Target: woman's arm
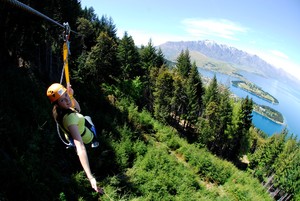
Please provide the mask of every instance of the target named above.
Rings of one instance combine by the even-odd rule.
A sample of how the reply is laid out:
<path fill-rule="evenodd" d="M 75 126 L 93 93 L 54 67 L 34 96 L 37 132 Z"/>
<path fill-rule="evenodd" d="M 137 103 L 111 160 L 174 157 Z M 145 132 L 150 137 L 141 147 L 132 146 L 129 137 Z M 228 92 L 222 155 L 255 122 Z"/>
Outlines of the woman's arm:
<path fill-rule="evenodd" d="M 72 107 L 75 108 L 79 113 L 81 110 L 80 105 L 79 104 L 75 98 L 74 97 L 70 97 L 72 102 Z"/>
<path fill-rule="evenodd" d="M 81 164 L 91 184 L 92 188 L 96 191 L 101 193 L 102 191 L 102 189 L 97 186 L 96 180 L 92 174 L 90 168 L 87 152 L 78 129 L 78 126 L 76 125 L 70 125 L 68 128 L 74 140 L 74 144 L 75 144 L 78 156 Z"/>

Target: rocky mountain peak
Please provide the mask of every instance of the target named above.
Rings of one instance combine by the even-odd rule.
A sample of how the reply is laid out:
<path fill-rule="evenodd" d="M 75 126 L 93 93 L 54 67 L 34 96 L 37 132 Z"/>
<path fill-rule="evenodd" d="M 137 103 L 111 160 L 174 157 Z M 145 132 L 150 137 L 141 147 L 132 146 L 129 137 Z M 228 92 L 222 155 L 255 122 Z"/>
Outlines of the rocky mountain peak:
<path fill-rule="evenodd" d="M 208 58 L 207 62 L 216 61 L 225 62 L 233 66 L 238 70 L 245 70 L 250 72 L 254 72 L 261 75 L 274 78 L 280 80 L 288 80 L 288 82 L 293 82 L 299 84 L 299 81 L 292 75 L 288 73 L 282 69 L 278 69 L 265 61 L 256 55 L 251 54 L 233 47 L 223 44 L 219 44 L 212 40 L 201 40 L 197 41 L 186 41 L 172 42 L 170 41 L 160 45 L 159 46 L 167 59 L 173 62 L 176 62 L 176 59 L 181 52 L 187 49 L 191 52 L 192 51 L 199 54 L 193 54 L 201 58 L 191 58 L 191 60 L 200 60 L 204 58 Z"/>

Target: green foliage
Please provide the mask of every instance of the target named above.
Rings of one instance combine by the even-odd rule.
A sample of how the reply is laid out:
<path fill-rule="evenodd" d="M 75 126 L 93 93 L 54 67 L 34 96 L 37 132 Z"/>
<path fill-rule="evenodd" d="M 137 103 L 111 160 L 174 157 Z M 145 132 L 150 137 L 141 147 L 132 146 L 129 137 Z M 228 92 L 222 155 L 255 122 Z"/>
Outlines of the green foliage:
<path fill-rule="evenodd" d="M 59 194 L 59 196 L 58 200 L 61 201 L 67 201 L 65 194 L 62 192 Z"/>
<path fill-rule="evenodd" d="M 251 176 L 240 172 L 235 172 L 230 178 L 228 183 L 229 184 L 225 186 L 224 190 L 226 190 L 230 196 L 231 197 L 232 197 L 236 200 L 245 200 L 245 201 L 249 200 L 250 197 L 252 201 L 253 200 L 273 200 L 265 193 L 265 189 L 261 188 L 260 184 L 257 180 L 253 179 L 248 179 L 252 177 Z"/>
<path fill-rule="evenodd" d="M 249 99 L 247 95 L 247 97 L 241 101 L 240 105 L 238 105 L 237 109 L 234 113 L 232 132 L 234 135 L 232 136 L 230 152 L 231 158 L 229 159 L 233 160 L 237 160 L 240 156 L 249 152 L 250 148 L 250 137 L 249 130 L 252 124 L 252 111 L 253 103 L 252 99 Z"/>
<path fill-rule="evenodd" d="M 176 121 L 179 123 L 181 119 L 185 117 L 185 110 L 187 103 L 187 97 L 185 93 L 184 80 L 182 77 L 175 74 L 173 80 L 174 78 L 173 88 L 173 92 L 174 90 L 173 96 L 170 102 L 174 115 L 173 115 L 175 119 L 179 119 Z"/>
<path fill-rule="evenodd" d="M 54 122 L 51 117 L 51 107 L 45 96 L 45 90 L 50 82 L 58 82 L 61 72 L 61 50 L 57 37 L 63 30 L 50 28 L 48 24 L 32 17 L 28 20 L 23 20 L 29 16 L 20 12 L 20 18 L 13 9 L 3 9 L 4 19 L 0 21 L 1 25 L 7 28 L 1 36 L 1 60 L 0 77 L 3 82 L 1 86 L 0 109 L 0 173 L 1 181 L 0 200 L 173 200 L 271 200 L 256 179 L 235 167 L 229 162 L 222 160 L 201 147 L 207 147 L 219 156 L 231 159 L 247 151 L 250 144 L 249 139 L 255 139 L 256 132 L 248 132 L 251 125 L 252 101 L 247 98 L 233 107 L 227 92 L 218 86 L 216 76 L 204 92 L 195 63 L 191 64 L 188 50 L 182 52 L 177 60 L 176 69 L 170 70 L 166 64 L 161 50 L 156 50 L 150 40 L 147 46 L 138 50 L 134 44 L 133 38 L 125 33 L 121 40 L 116 37 L 116 28 L 111 18 L 102 16 L 99 20 L 92 8 L 80 10 L 78 2 L 74 0 L 57 3 L 32 1 L 31 4 L 59 20 L 67 17 L 72 28 L 77 23 L 78 30 L 84 37 L 72 37 L 70 64 L 73 87 L 81 90 L 76 91 L 83 109 L 87 113 L 91 112 L 99 134 L 100 146 L 98 150 L 88 150 L 92 170 L 106 193 L 102 197 L 92 190 L 79 162 L 75 150 L 67 150 L 58 140 Z M 274 172 L 274 185 L 299 198 L 299 145 L 293 141 L 286 142 L 283 136 L 267 139 L 266 145 L 262 139 L 253 149 L 250 170 L 262 180 L 267 176 Z M 197 143 L 191 144 L 184 138 L 188 132 L 200 136 Z M 114 100 L 108 103 L 102 92 L 106 95 L 113 95 Z M 193 131 L 196 124 L 199 132 Z M 171 122 L 174 127 L 166 126 Z M 31 30 L 36 30 L 32 35 Z"/>
<path fill-rule="evenodd" d="M 216 158 L 211 155 L 206 151 L 202 150 L 196 152 L 194 152 L 198 149 L 195 147 L 190 146 L 189 150 L 184 147 L 178 150 L 179 153 L 183 154 L 183 155 L 189 163 L 190 164 L 194 167 L 196 172 L 203 177 L 204 177 L 205 180 L 213 182 L 218 184 L 223 185 L 227 180 L 233 173 L 233 168 L 232 164 L 221 162 L 221 160 Z"/>
<path fill-rule="evenodd" d="M 207 88 L 206 89 L 203 99 L 205 106 L 206 106 L 211 102 L 218 102 L 219 98 L 218 96 L 219 94 L 219 89 L 218 87 L 216 75 L 215 75 L 212 80 L 209 84 Z"/>
<path fill-rule="evenodd" d="M 85 83 L 93 80 L 91 84 L 95 85 L 99 85 L 101 83 L 106 82 L 111 83 L 113 78 L 119 77 L 121 73 L 119 64 L 117 62 L 117 44 L 115 40 L 109 36 L 109 34 L 105 32 L 101 32 L 97 40 L 97 44 L 93 47 L 91 51 L 88 55 L 86 61 L 83 65 L 79 67 L 79 75 L 81 75 Z"/>
<path fill-rule="evenodd" d="M 159 72 L 158 76 L 156 80 L 155 88 L 153 93 L 154 99 L 154 113 L 155 117 L 163 122 L 167 122 L 169 115 L 170 117 L 171 110 L 170 103 L 173 96 L 172 90 L 173 86 L 173 79 L 171 74 L 166 69 L 162 67 Z"/>
<path fill-rule="evenodd" d="M 142 99 L 139 104 L 142 108 L 144 107 L 148 109 L 149 111 L 153 112 L 153 94 L 156 77 L 158 76 L 158 70 L 161 66 L 161 52 L 157 51 L 155 47 L 153 45 L 151 40 L 150 39 L 147 46 L 142 46 L 139 51 L 140 57 L 141 66 L 141 70 L 143 74 L 140 79 L 144 82 L 144 89 L 143 93 L 144 95 Z"/>
<path fill-rule="evenodd" d="M 165 126 L 158 121 L 152 118 L 150 113 L 145 110 L 141 111 L 133 104 L 129 104 L 128 100 L 123 100 L 116 103 L 121 113 L 127 117 L 123 124 L 120 121 L 118 126 L 113 122 L 109 122 L 116 127 L 111 136 L 107 135 L 105 147 L 110 146 L 115 156 L 114 158 L 104 156 L 106 160 L 105 164 L 112 165 L 107 167 L 113 169 L 120 176 L 109 179 L 109 175 L 103 175 L 104 173 L 98 170 L 96 175 L 104 178 L 100 183 L 104 188 L 106 193 L 113 199 L 118 200 L 159 200 L 163 199 L 174 200 L 221 200 L 232 199 L 231 195 L 220 193 L 217 188 L 212 191 L 207 189 L 205 183 L 209 181 L 214 183 L 214 185 L 226 184 L 232 172 L 232 167 L 218 159 L 208 153 L 193 147 L 188 160 L 184 160 L 186 153 L 179 151 L 185 147 L 190 150 L 191 146 L 185 140 L 180 138 L 175 130 L 170 127 Z M 7 167 L 3 165 L 1 167 L 4 171 L 13 167 L 24 167 L 25 172 L 19 171 L 23 169 L 15 168 L 15 175 L 9 174 L 7 178 L 16 178 L 21 177 L 23 181 L 17 180 L 13 180 L 25 185 L 28 180 L 33 184 L 30 189 L 24 188 L 20 188 L 20 192 L 25 196 L 34 198 L 34 195 L 45 200 L 57 199 L 62 200 L 95 200 L 100 197 L 91 190 L 89 182 L 78 164 L 76 154 L 72 152 L 68 153 L 64 150 L 57 150 L 58 145 L 52 144 L 45 146 L 39 135 L 32 135 L 36 137 L 26 146 L 27 154 L 22 155 L 24 163 L 7 163 L 9 160 L 4 160 Z M 99 161 L 99 155 L 89 154 L 92 163 Z M 47 142 L 55 141 L 56 137 L 54 127 L 49 125 L 52 131 L 53 135 L 51 140 L 47 139 Z M 46 112 L 41 118 L 49 119 L 52 117 Z M 51 110 L 47 104 L 49 100 L 45 100 L 45 109 Z M 14 184 L 5 179 L 8 188 Z M 16 143 L 21 147 L 25 138 L 22 138 L 22 143 Z M 44 197 L 37 193 L 35 192 L 44 192 Z M 29 173 L 33 173 L 31 177 L 25 176 Z M 43 176 L 49 179 L 38 179 Z M 107 199 L 105 195 L 100 199 Z M 41 90 L 40 97 L 43 97 L 43 94 Z M 25 89 L 24 94 L 29 93 Z M 28 90 L 33 88 L 28 86 Z M 45 160 L 40 162 L 40 158 Z M 44 108 L 40 111 L 46 111 Z M 196 160 L 201 158 L 200 162 Z M 2 171 L 1 175 L 5 175 Z"/>
<path fill-rule="evenodd" d="M 137 159 L 133 167 L 127 171 L 127 176 L 130 178 L 131 190 L 138 194 L 142 200 L 158 200 L 162 199 L 175 200 L 181 199 L 198 200 L 230 200 L 234 199 L 238 196 L 247 200 L 253 200 L 257 199 L 270 200 L 258 182 L 235 168 L 231 163 L 220 160 L 203 149 L 199 149 L 195 146 L 189 144 L 184 140 L 179 138 L 176 132 L 156 121 L 152 120 L 145 110 L 141 114 L 135 109 L 129 109 L 129 115 L 131 120 L 136 119 L 136 120 L 145 119 L 149 121 L 139 121 L 139 127 L 144 127 L 140 124 L 152 124 L 152 132 L 156 132 L 154 140 L 151 135 L 146 138 L 149 143 L 147 151 L 144 156 Z M 210 181 L 217 186 L 222 185 L 227 189 L 229 194 L 219 193 L 216 187 L 211 193 L 202 185 Z M 239 187 L 231 183 L 236 180 L 230 178 L 235 177 L 241 180 L 241 176 L 234 176 L 238 173 L 244 177 Z M 257 189 L 253 189 L 248 183 L 254 183 Z M 168 146 L 174 144 L 175 142 L 176 146 Z"/>
<path fill-rule="evenodd" d="M 195 63 L 193 63 L 187 80 L 186 87 L 186 93 L 188 102 L 187 107 L 187 111 L 189 111 L 187 115 L 187 120 L 189 123 L 188 127 L 192 127 L 191 126 L 196 124 L 198 117 L 201 112 L 202 104 L 202 93 L 203 95 L 202 83 Z"/>
<path fill-rule="evenodd" d="M 192 67 L 192 65 L 190 59 L 189 50 L 187 49 L 184 51 L 182 50 L 177 59 L 176 67 L 180 75 L 184 78 L 188 78 L 190 71 Z"/>
<path fill-rule="evenodd" d="M 125 126 L 119 129 L 118 129 L 121 136 L 120 140 L 117 141 L 113 143 L 113 147 L 115 147 L 116 159 L 116 161 L 118 165 L 121 169 L 124 169 L 132 167 L 134 161 L 137 157 L 141 156 L 145 153 L 146 145 L 141 141 L 137 139 L 140 137 L 133 134 L 140 134 L 138 133 L 130 130 L 129 126 L 123 125 Z"/>
<path fill-rule="evenodd" d="M 128 36 L 127 32 L 125 32 L 123 38 L 119 41 L 117 57 L 120 63 L 121 67 L 122 75 L 121 79 L 126 79 L 124 80 L 130 79 L 134 79 L 135 77 L 144 75 L 143 69 L 141 68 L 140 63 L 140 55 L 139 55 L 137 47 L 135 46 L 133 38 L 130 36 Z"/>
<path fill-rule="evenodd" d="M 144 84 L 140 79 L 140 77 L 135 77 L 134 79 L 128 80 L 124 80 L 120 82 L 120 86 L 119 88 L 122 92 L 121 98 L 123 96 L 125 96 L 130 99 L 134 102 L 136 102 L 136 103 L 141 99 L 144 86 Z"/>
<path fill-rule="evenodd" d="M 1 141 L 0 158 L 1 191 L 3 191 L 9 200 L 18 200 L 21 194 L 25 200 L 29 200 L 46 199 L 57 192 L 56 185 L 52 183 L 50 178 L 60 183 L 59 174 L 54 170 L 60 166 L 55 161 L 60 158 L 55 156 L 55 147 L 57 144 L 55 140 L 56 133 L 52 132 L 49 128 L 52 123 L 51 116 L 47 111 L 51 111 L 48 101 L 45 96 L 44 88 L 36 82 L 34 74 L 30 71 L 22 68 L 17 69 L 15 68 L 2 69 L 0 74 L 1 80 L 5 80 L 5 84 L 1 86 L 0 91 L 6 96 L 1 96 L 0 101 L 1 128 L 0 137 Z M 18 187 L 18 194 L 12 192 Z M 35 193 L 40 192 L 40 194 Z"/>
<path fill-rule="evenodd" d="M 273 173 L 274 169 L 273 170 L 273 165 L 276 160 L 276 159 L 282 151 L 284 146 L 286 134 L 275 134 L 258 150 L 254 153 L 252 157 L 251 156 L 250 168 L 255 170 L 254 174 L 262 181 L 265 177 L 269 176 Z"/>
<path fill-rule="evenodd" d="M 159 52 L 155 49 L 151 40 L 152 39 L 150 39 L 146 47 L 142 46 L 139 53 L 140 53 L 141 61 L 142 68 L 145 69 L 145 74 L 147 78 L 149 75 L 150 70 L 153 68 L 160 68 L 161 66 L 161 55 L 162 54 L 158 55 Z"/>
<path fill-rule="evenodd" d="M 293 194 L 298 195 L 300 194 L 300 184 L 299 180 L 300 176 L 300 172 L 299 168 L 300 162 L 300 151 L 299 144 L 293 139 L 288 139 L 284 146 L 283 150 L 278 157 L 274 162 L 273 166 L 275 173 L 274 180 L 274 184 L 275 186 L 285 190 L 285 191 Z"/>
<path fill-rule="evenodd" d="M 169 155 L 167 151 L 162 145 L 158 147 L 149 147 L 146 155 L 142 158 L 136 162 L 135 168 L 131 170 L 128 174 L 132 179 L 130 180 L 134 186 L 137 186 L 141 195 L 143 199 L 148 200 L 163 200 L 161 199 L 174 200 L 179 195 L 188 198 L 188 195 L 192 196 L 191 192 L 196 192 L 200 187 L 194 176 L 183 165 L 178 163 L 174 158 Z"/>

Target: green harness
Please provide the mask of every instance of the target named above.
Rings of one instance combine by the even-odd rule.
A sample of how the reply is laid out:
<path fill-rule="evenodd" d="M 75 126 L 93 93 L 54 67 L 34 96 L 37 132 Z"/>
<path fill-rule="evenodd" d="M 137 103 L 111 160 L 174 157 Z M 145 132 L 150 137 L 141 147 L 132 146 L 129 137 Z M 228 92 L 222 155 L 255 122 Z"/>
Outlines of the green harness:
<path fill-rule="evenodd" d="M 63 123 L 63 119 L 65 115 L 69 115 L 72 113 L 78 113 L 78 111 L 74 109 L 69 108 L 69 109 L 62 110 L 62 112 L 59 116 L 57 123 L 57 128 L 59 136 L 63 143 L 67 145 L 67 148 L 73 147 L 75 146 L 74 141 L 72 137 L 70 132 L 64 127 Z M 92 122 L 89 122 L 89 121 L 86 116 L 85 119 L 85 126 L 84 130 L 80 135 L 83 137 L 85 135 L 86 131 L 86 129 L 89 129 L 93 134 L 95 139 L 95 137 L 97 137 L 96 133 L 96 129 Z M 64 135 L 65 140 L 63 138 L 61 132 L 59 132 L 59 129 L 64 132 L 64 133 L 68 135 L 68 140 Z M 66 140 L 68 141 L 68 143 L 65 141 Z"/>

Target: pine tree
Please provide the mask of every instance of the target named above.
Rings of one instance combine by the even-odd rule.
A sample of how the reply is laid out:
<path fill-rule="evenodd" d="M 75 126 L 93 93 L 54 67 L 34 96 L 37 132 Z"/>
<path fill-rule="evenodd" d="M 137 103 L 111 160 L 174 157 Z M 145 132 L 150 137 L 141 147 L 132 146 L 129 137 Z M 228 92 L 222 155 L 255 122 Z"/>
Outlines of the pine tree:
<path fill-rule="evenodd" d="M 182 77 L 175 73 L 174 72 L 173 80 L 174 78 L 173 87 L 173 92 L 174 90 L 173 96 L 170 103 L 172 112 L 173 114 L 173 118 L 178 121 L 176 122 L 178 123 L 180 122 L 183 112 L 184 114 L 183 108 L 185 108 L 185 105 L 187 97 L 186 98 L 183 81 Z"/>
<path fill-rule="evenodd" d="M 220 97 L 217 80 L 216 76 L 214 76 L 214 77 L 209 84 L 205 92 L 203 99 L 204 104 L 205 104 L 203 113 L 202 114 L 200 119 L 199 120 L 197 128 L 199 133 L 198 140 L 198 141 L 206 146 L 210 149 L 213 147 L 213 144 L 215 140 L 217 130 L 219 126 L 220 114 L 219 101 L 220 103 Z"/>
<path fill-rule="evenodd" d="M 188 127 L 189 127 L 197 122 L 199 114 L 200 114 L 200 110 L 202 107 L 202 97 L 203 91 L 201 79 L 197 70 L 197 68 L 195 62 L 194 62 L 191 68 L 186 84 L 186 90 L 188 105 L 187 104 L 188 117 L 187 115 Z"/>
<path fill-rule="evenodd" d="M 151 68 L 158 68 L 158 69 L 162 66 L 158 66 L 157 63 L 157 55 L 155 47 L 153 45 L 151 39 L 148 43 L 148 45 L 144 47 L 143 45 L 141 48 L 140 53 L 142 65 L 142 69 L 143 67 L 146 71 L 148 76 Z"/>
<path fill-rule="evenodd" d="M 228 152 L 231 160 L 236 160 L 239 156 L 248 152 L 250 148 L 250 137 L 249 130 L 252 124 L 252 115 L 253 101 L 247 96 L 246 98 L 241 101 L 241 104 L 239 109 L 237 113 L 237 116 L 234 123 L 234 127 L 232 131 L 232 139 L 230 151 Z"/>
<path fill-rule="evenodd" d="M 140 57 L 137 49 L 131 36 L 128 36 L 127 32 L 125 32 L 123 38 L 119 41 L 117 57 L 120 63 L 122 72 L 122 79 L 132 79 L 136 77 L 137 76 L 141 76 L 145 73 L 143 73 L 140 65 Z"/>
<path fill-rule="evenodd" d="M 254 170 L 254 175 L 260 179 L 262 182 L 265 177 L 266 177 L 270 176 L 274 171 L 273 164 L 275 163 L 276 159 L 282 152 L 284 147 L 286 135 L 286 133 L 282 133 L 280 134 L 275 134 L 269 138 L 267 142 L 252 155 L 250 165 L 249 167 Z"/>
<path fill-rule="evenodd" d="M 198 124 L 198 130 L 199 134 L 198 139 L 199 142 L 204 145 L 210 150 L 213 148 L 215 140 L 216 140 L 216 133 L 217 131 L 219 126 L 220 114 L 218 103 L 214 101 L 212 101 L 207 104 Z"/>
<path fill-rule="evenodd" d="M 191 63 L 190 58 L 189 51 L 188 49 L 184 51 L 182 50 L 181 52 L 177 58 L 177 60 L 176 67 L 180 75 L 184 78 L 188 78 L 189 73 L 191 69 Z"/>
<path fill-rule="evenodd" d="M 98 37 L 96 46 L 93 47 L 86 60 L 85 65 L 79 66 L 79 75 L 83 76 L 84 81 L 94 81 L 91 83 L 97 84 L 105 82 L 112 83 L 115 77 L 120 77 L 121 73 L 119 65 L 117 62 L 117 45 L 113 39 L 109 37 L 106 32 L 101 32 L 100 36 Z"/>
<path fill-rule="evenodd" d="M 142 69 L 144 73 L 143 72 L 143 76 L 141 79 L 144 84 L 145 88 L 144 89 L 144 100 L 142 101 L 147 109 L 151 112 L 153 112 L 153 104 L 154 100 L 153 97 L 153 93 L 157 76 L 158 70 L 161 66 L 158 66 L 157 58 L 158 58 L 155 47 L 153 45 L 151 40 L 150 39 L 147 46 L 142 46 L 140 50 L 141 66 Z"/>
<path fill-rule="evenodd" d="M 232 122 L 232 111 L 233 109 L 231 105 L 229 96 L 230 92 L 226 87 L 220 95 L 219 112 L 220 110 L 220 120 L 218 120 L 219 124 L 217 131 L 215 131 L 216 137 L 215 136 L 214 146 L 211 150 L 219 156 L 223 157 L 224 158 L 230 158 L 228 155 L 229 148 L 231 144 L 231 130 L 230 130 Z"/>
<path fill-rule="evenodd" d="M 217 80 L 216 75 L 214 75 L 213 79 L 212 79 L 207 88 L 205 91 L 204 97 L 203 100 L 205 106 L 207 106 L 208 103 L 212 101 L 217 102 L 219 101 L 219 92 Z"/>
<path fill-rule="evenodd" d="M 82 40 L 83 44 L 82 44 L 84 48 L 83 49 L 84 52 L 89 51 L 90 51 L 91 47 L 95 45 L 96 44 L 96 40 L 95 31 L 93 27 L 93 24 L 88 20 L 84 18 L 79 18 L 77 22 L 77 28 L 78 32 L 82 35 Z"/>
<path fill-rule="evenodd" d="M 159 48 L 157 51 L 157 53 L 156 66 L 160 67 L 166 64 L 165 59 L 165 57 L 160 47 Z"/>
<path fill-rule="evenodd" d="M 96 29 L 98 29 L 102 32 L 103 32 L 107 33 L 108 37 L 112 39 L 116 44 L 118 40 L 117 33 L 116 25 L 114 23 L 112 18 L 110 16 L 108 19 L 108 17 L 104 15 L 100 18 L 99 23 L 96 24 L 100 27 L 98 28 L 97 26 Z"/>
<path fill-rule="evenodd" d="M 273 182 L 274 186 L 279 188 L 285 192 L 286 193 L 292 194 L 300 196 L 300 184 L 299 180 L 300 176 L 300 149 L 299 145 L 295 139 L 289 138 L 284 145 L 284 147 L 282 151 L 276 159 L 273 165 L 274 173 L 275 174 Z M 283 130 L 283 135 L 287 135 L 287 130 Z"/>
<path fill-rule="evenodd" d="M 171 112 L 171 107 L 170 103 L 173 96 L 173 80 L 172 76 L 168 70 L 163 67 L 160 70 L 158 77 L 156 81 L 155 90 L 153 94 L 154 96 L 154 116 L 164 122 L 168 122 L 167 121 L 170 116 Z"/>

